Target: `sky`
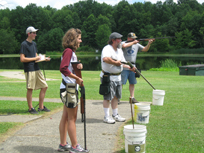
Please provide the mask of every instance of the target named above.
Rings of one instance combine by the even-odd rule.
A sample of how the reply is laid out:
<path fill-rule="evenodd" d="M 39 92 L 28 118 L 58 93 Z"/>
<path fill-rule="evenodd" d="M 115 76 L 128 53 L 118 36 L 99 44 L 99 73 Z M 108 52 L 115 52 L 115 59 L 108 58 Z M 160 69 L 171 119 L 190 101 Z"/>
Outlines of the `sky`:
<path fill-rule="evenodd" d="M 64 6 L 76 3 L 77 2 L 79 2 L 79 0 L 0 0 L 0 9 L 6 9 L 4 8 L 15 9 L 17 5 L 18 6 L 25 7 L 30 3 L 33 3 L 37 5 L 38 6 L 44 7 L 48 5 L 49 5 L 53 8 L 60 9 Z M 103 3 L 104 2 L 113 6 L 120 2 L 122 0 L 95 0 L 99 3 Z M 150 1 L 152 3 L 156 3 L 158 0 L 126 0 L 130 3 L 128 4 L 132 4 L 136 2 L 142 2 L 142 3 L 146 1 Z M 204 1 L 204 0 L 197 0 L 201 5 Z M 164 2 L 166 0 L 160 0 L 160 1 Z M 172 0 L 175 2 L 177 2 L 177 0 Z"/>

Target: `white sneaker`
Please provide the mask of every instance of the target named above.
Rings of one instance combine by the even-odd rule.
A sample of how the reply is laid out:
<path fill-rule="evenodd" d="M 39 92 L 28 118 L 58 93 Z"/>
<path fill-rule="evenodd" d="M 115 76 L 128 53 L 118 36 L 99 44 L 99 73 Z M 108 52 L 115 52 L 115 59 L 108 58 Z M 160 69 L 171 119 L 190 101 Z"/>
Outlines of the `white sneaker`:
<path fill-rule="evenodd" d="M 105 116 L 103 121 L 106 123 L 110 124 L 114 124 L 115 122 L 115 120 L 110 116 L 106 117 Z"/>
<path fill-rule="evenodd" d="M 122 117 L 118 114 L 115 116 L 112 115 L 115 120 L 119 122 L 124 122 L 126 119 Z"/>

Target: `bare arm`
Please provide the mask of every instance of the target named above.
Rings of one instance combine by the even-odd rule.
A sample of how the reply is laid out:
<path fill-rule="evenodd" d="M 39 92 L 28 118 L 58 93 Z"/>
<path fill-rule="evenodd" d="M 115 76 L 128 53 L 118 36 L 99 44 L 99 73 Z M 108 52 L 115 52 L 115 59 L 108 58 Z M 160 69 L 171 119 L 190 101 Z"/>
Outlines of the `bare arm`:
<path fill-rule="evenodd" d="M 72 73 L 71 73 L 67 76 L 74 79 L 75 79 L 77 84 L 81 85 L 83 82 L 83 80 L 74 74 Z"/>
<path fill-rule="evenodd" d="M 36 52 L 36 57 L 29 58 L 25 57 L 25 55 L 24 54 L 20 54 L 20 61 L 24 63 L 29 62 L 35 61 L 40 59 L 40 58 L 37 54 Z"/>
<path fill-rule="evenodd" d="M 136 40 L 133 40 L 135 41 L 124 43 L 122 46 L 122 48 L 126 48 L 138 43 L 140 42 Z"/>
<path fill-rule="evenodd" d="M 151 39 L 147 42 L 149 43 L 142 49 L 142 51 L 147 52 L 149 50 L 150 46 L 154 40 L 155 39 Z"/>
<path fill-rule="evenodd" d="M 104 56 L 103 61 L 109 64 L 115 65 L 116 66 L 120 66 L 122 64 L 120 60 L 116 60 L 118 61 L 112 59 L 111 57 L 105 57 Z"/>

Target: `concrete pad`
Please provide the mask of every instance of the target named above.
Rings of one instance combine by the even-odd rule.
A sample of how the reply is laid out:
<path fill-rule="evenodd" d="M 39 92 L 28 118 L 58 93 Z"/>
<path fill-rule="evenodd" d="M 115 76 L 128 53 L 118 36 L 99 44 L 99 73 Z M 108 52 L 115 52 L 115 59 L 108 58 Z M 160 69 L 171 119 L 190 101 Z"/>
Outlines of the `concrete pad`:
<path fill-rule="evenodd" d="M 20 122 L 25 123 L 39 118 L 43 116 L 37 115 L 0 115 L 0 122 Z"/>

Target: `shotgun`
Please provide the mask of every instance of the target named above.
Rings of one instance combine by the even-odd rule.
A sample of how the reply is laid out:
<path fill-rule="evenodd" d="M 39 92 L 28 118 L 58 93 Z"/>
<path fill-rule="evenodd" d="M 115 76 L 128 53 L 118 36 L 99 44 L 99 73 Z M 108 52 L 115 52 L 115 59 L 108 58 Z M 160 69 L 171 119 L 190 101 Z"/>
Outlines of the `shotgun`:
<path fill-rule="evenodd" d="M 85 110 L 85 88 L 83 84 L 83 82 L 80 86 L 81 90 L 80 89 L 81 94 L 80 101 L 80 107 L 81 105 L 80 109 L 81 107 L 82 121 L 81 119 L 82 123 L 84 120 L 84 116 L 85 112 L 84 114 Z M 79 62 L 73 62 L 71 63 L 73 68 L 76 75 L 77 76 L 81 78 L 82 78 L 81 71 L 81 70 L 77 68 L 77 65 L 81 63 Z"/>
<path fill-rule="evenodd" d="M 155 90 L 156 90 L 152 84 L 139 72 L 137 68 L 135 69 L 136 73 L 137 73 L 142 76 L 145 81 Z M 128 61 L 126 62 L 120 62 L 123 64 L 129 65 L 132 69 L 134 66 Z"/>
<path fill-rule="evenodd" d="M 84 145 L 86 150 L 87 150 L 86 143 L 86 120 L 85 105 L 85 88 L 83 84 L 83 82 L 80 86 L 81 90 L 80 89 L 81 94 L 80 101 L 80 106 L 82 107 L 80 107 L 82 118 L 81 117 L 81 122 L 84 122 Z M 79 69 L 78 70 L 77 65 L 81 63 L 80 62 L 73 62 L 71 63 L 75 73 L 78 77 L 82 78 L 81 71 L 81 69 Z"/>
<path fill-rule="evenodd" d="M 166 38 L 170 39 L 168 38 L 174 38 L 176 36 L 172 36 L 168 37 L 163 37 L 149 38 L 145 38 L 135 39 L 138 41 L 148 41 L 152 39 L 154 41 L 157 39 L 168 39 Z M 134 40 L 130 41 L 126 41 L 126 43 L 134 41 Z"/>
<path fill-rule="evenodd" d="M 137 68 L 135 69 L 136 73 L 137 73 L 142 76 L 145 81 L 155 90 L 156 90 L 152 84 L 139 72 Z M 129 61 L 125 62 L 123 62 L 121 60 L 122 65 L 123 64 L 129 65 L 132 69 L 134 67 Z M 113 60 L 118 61 L 116 60 L 112 58 Z"/>

